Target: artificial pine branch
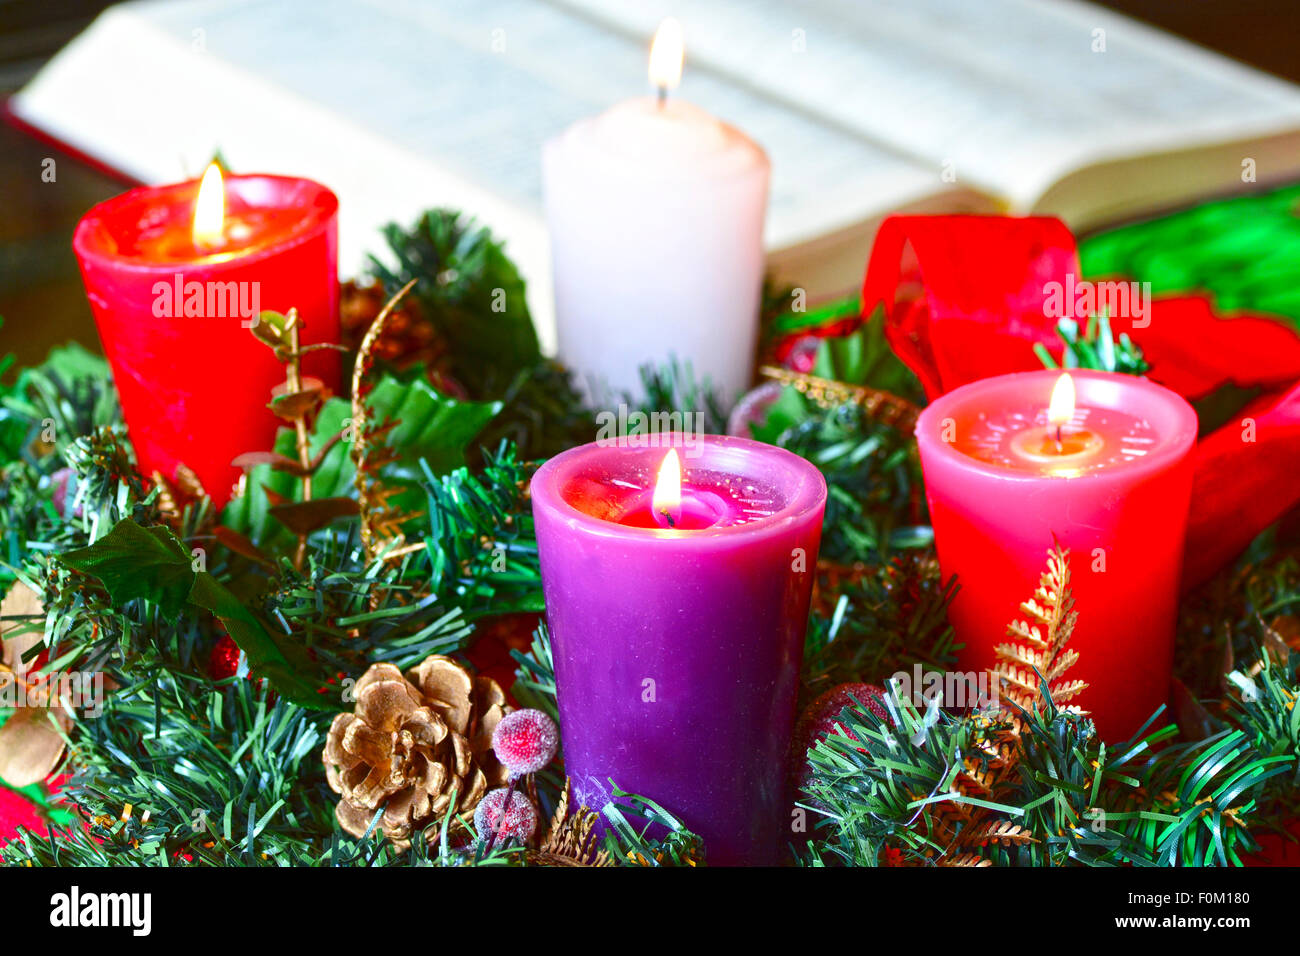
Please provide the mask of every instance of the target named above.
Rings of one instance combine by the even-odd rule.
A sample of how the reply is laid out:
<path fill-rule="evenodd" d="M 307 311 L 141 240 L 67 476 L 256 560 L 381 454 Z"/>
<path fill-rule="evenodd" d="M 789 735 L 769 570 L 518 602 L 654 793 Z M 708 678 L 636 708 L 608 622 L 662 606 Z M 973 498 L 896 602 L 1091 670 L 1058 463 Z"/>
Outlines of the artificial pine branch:
<path fill-rule="evenodd" d="M 797 391 L 788 387 L 768 410 L 764 423 L 752 427 L 753 438 L 783 447 L 817 465 L 827 480 L 828 492 L 820 555 L 825 560 L 839 565 L 880 564 L 898 550 L 928 546 L 934 536 L 925 521 L 925 509 L 919 462 L 914 438 L 889 425 L 872 422 L 859 404 L 851 402 L 827 409 L 819 407 Z"/>
<path fill-rule="evenodd" d="M 1151 369 L 1139 347 L 1131 341 L 1127 333 L 1123 333 L 1116 339 L 1113 334 L 1107 313 L 1090 315 L 1081 336 L 1077 320 L 1066 315 L 1058 321 L 1056 332 L 1063 344 L 1062 366 L 1067 369 L 1075 368 L 1092 369 L 1141 376 Z M 1035 343 L 1034 352 L 1046 368 L 1058 368 L 1057 363 L 1042 343 Z"/>
<path fill-rule="evenodd" d="M 903 861 L 951 866 L 990 865 L 989 851 L 1038 843 L 1043 837 L 1021 823 L 1014 795 L 1020 782 L 1021 730 L 1025 717 L 1057 711 L 1051 697 L 1053 685 L 1077 694 L 1079 688 L 1058 682 L 1078 656 L 1063 650 L 1077 618 L 1069 592 L 1068 553 L 1058 546 L 1048 553 L 1048 565 L 1033 596 L 1020 606 L 1029 620 L 1013 621 L 1007 632 L 1021 643 L 1001 645 L 993 675 L 1009 708 L 999 713 L 979 713 L 962 719 L 934 712 L 939 719 L 930 725 L 896 699 L 890 712 L 906 716 L 906 744 L 886 727 L 871 727 L 872 715 L 851 709 L 842 716 L 851 719 L 850 738 L 834 734 L 809 751 L 814 769 L 813 808 L 829 807 L 856 826 L 871 819 L 849 814 L 850 799 L 839 788 L 863 771 L 881 786 L 898 787 L 907 798 L 905 806 L 892 802 L 893 812 L 913 811 L 905 827 L 914 836 L 903 839 Z M 854 739 L 883 743 L 883 774 L 858 760 Z M 901 759 L 904 766 L 930 766 L 932 776 L 913 782 L 892 779 Z M 914 747 L 913 761 L 929 746 L 927 763 L 913 763 L 896 751 L 900 745 Z M 1025 675 L 1040 666 L 1058 679 L 1056 686 L 1041 678 L 1035 685 Z M 858 838 L 852 844 L 880 856 L 886 844 Z M 961 729 L 944 743 L 935 733 Z M 941 768 L 933 763 L 936 751 L 943 755 Z"/>
<path fill-rule="evenodd" d="M 809 701 L 836 684 L 861 680 L 864 676 L 881 682 L 900 670 L 910 672 L 917 663 L 926 671 L 944 670 L 956 660 L 953 632 L 947 620 L 947 609 L 957 589 L 955 578 L 943 581 L 935 554 L 929 549 L 901 552 L 883 564 L 840 565 L 820 560 L 811 617 L 805 641 L 802 700 Z"/>

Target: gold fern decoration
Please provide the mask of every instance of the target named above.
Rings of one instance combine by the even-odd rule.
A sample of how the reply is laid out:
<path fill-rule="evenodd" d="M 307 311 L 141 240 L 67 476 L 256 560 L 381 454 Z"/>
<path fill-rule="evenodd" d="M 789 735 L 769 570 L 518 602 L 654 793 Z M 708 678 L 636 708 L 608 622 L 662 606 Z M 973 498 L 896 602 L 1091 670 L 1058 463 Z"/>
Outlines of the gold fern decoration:
<path fill-rule="evenodd" d="M 1086 713 L 1078 707 L 1067 703 L 1077 697 L 1088 685 L 1083 681 L 1063 679 L 1066 673 L 1078 660 L 1078 652 L 1065 646 L 1072 635 L 1078 616 L 1069 588 L 1070 578 L 1068 551 L 1057 544 L 1048 551 L 1048 565 L 1033 596 L 1019 606 L 1026 618 L 1012 621 L 1006 633 L 1017 642 L 1000 644 L 995 650 L 998 661 L 991 672 L 1002 697 L 1028 712 L 1040 709 L 1046 702 L 1043 697 L 1043 681 L 1047 685 L 1052 701 L 1063 710 L 1079 714 Z"/>
<path fill-rule="evenodd" d="M 1039 840 L 1031 830 L 985 806 L 966 802 L 972 799 L 998 803 L 1018 784 L 1022 745 L 1022 718 L 1016 707 L 1032 713 L 1044 707 L 1043 679 L 1054 703 L 1073 713 L 1086 713 L 1070 703 L 1087 686 L 1083 681 L 1066 679 L 1065 675 L 1078 660 L 1078 652 L 1066 648 L 1078 618 L 1070 591 L 1069 551 L 1057 544 L 1047 552 L 1047 566 L 1033 595 L 1019 606 L 1024 617 L 1011 622 L 1006 633 L 1014 640 L 996 647 L 997 662 L 990 672 L 1002 702 L 1002 712 L 973 716 L 980 733 L 953 779 L 950 801 L 934 804 L 929 822 L 932 838 L 947 849 L 938 862 L 942 866 L 992 866 L 986 854 L 987 848 L 1025 845 Z"/>

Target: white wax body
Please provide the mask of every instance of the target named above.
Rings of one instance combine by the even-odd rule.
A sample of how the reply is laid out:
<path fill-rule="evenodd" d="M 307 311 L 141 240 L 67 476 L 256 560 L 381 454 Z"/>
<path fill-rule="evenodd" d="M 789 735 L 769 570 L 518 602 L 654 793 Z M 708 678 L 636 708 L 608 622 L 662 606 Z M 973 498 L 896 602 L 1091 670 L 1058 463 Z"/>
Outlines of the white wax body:
<path fill-rule="evenodd" d="M 730 403 L 750 385 L 756 344 L 763 266 L 763 232 L 770 168 L 765 152 L 745 135 L 686 102 L 670 99 L 663 106 L 649 98 L 621 103 L 601 115 L 578 122 L 543 147 L 543 190 L 552 255 L 559 358 L 579 375 L 580 382 L 599 400 L 624 390 L 640 394 L 639 365 L 664 362 L 672 355 L 692 366 L 697 382 L 706 379 Z"/>

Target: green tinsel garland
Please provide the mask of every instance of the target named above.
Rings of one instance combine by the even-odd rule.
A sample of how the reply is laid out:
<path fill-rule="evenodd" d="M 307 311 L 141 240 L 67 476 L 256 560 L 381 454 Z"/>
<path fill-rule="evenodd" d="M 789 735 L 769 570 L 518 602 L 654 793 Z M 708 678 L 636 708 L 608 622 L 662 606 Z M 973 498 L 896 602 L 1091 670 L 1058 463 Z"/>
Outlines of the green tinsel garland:
<path fill-rule="evenodd" d="M 377 272 L 390 289 L 416 278 L 419 307 L 450 343 L 451 374 L 467 388 L 468 401 L 439 395 L 419 372 L 382 372 L 372 395 L 396 408 L 415 402 L 437 411 L 438 432 L 409 429 L 393 440 L 396 458 L 386 476 L 416 498 L 420 514 L 404 530 L 426 546 L 395 563 L 366 563 L 353 521 L 313 531 L 304 563 L 289 560 L 291 538 L 270 516 L 262 484 L 292 497 L 271 472 L 254 474 L 248 493 L 214 517 L 203 502 L 173 516 L 133 472 L 105 364 L 81 349 L 65 348 L 0 390 L 0 588 L 20 577 L 43 596 L 52 667 L 101 669 L 116 685 L 101 719 L 81 720 L 72 735 L 70 796 L 87 825 L 9 844 L 0 853 L 5 863 L 203 865 L 499 865 L 525 862 L 518 850 L 429 850 L 419 839 L 403 854 L 381 841 L 356 841 L 337 831 L 319 754 L 333 703 L 309 695 L 379 659 L 407 665 L 429 654 L 463 652 L 485 618 L 542 608 L 526 481 L 536 460 L 594 435 L 593 412 L 582 406 L 562 370 L 541 358 L 520 293 L 502 340 L 499 315 L 479 306 L 483 288 L 519 288 L 518 274 L 490 235 L 453 213 L 434 210 L 409 230 L 387 231 L 399 268 Z M 1236 664 L 1186 681 L 1192 724 L 1180 743 L 1173 728 L 1105 753 L 1085 720 L 1048 707 L 1027 717 L 1022 780 L 998 797 L 1043 839 L 1023 847 L 988 846 L 988 861 L 1025 864 L 1224 864 L 1253 847 L 1249 827 L 1289 821 L 1300 763 L 1296 662 L 1270 633 L 1274 618 L 1300 609 L 1300 572 L 1292 552 L 1264 539 L 1249 561 L 1187 604 L 1182 646 L 1230 647 Z M 831 491 L 818 596 L 809 630 L 802 700 L 845 680 L 875 680 L 913 665 L 942 670 L 953 658 L 945 612 L 954 585 L 940 580 L 932 556 L 915 451 L 909 439 L 850 404 L 824 408 L 790 388 L 758 427 L 761 438 L 795 449 L 823 468 Z M 859 741 L 835 736 L 812 750 L 813 782 L 805 803 L 818 822 L 793 850 L 802 863 L 937 862 L 944 850 L 917 841 L 918 799 L 942 795 L 952 756 L 967 752 L 982 730 L 973 718 L 917 713 L 896 700 L 891 723 L 852 707 L 842 717 Z M 612 823 L 606 845 L 616 862 L 657 865 L 707 861 L 707 850 L 647 794 L 603 810 Z M 871 328 L 823 345 L 818 374 L 919 399 L 915 383 Z M 646 410 L 723 412 L 700 386 L 672 365 L 646 370 Z M 516 698 L 554 714 L 554 678 L 544 629 L 520 661 Z M 207 659 L 224 633 L 217 620 L 237 636 L 261 681 L 211 677 Z M 168 596 L 167 580 L 191 581 L 178 558 L 196 541 L 207 550 L 208 599 L 200 605 Z M 347 494 L 352 464 L 339 448 L 316 476 L 324 494 Z M 254 561 L 213 535 L 216 518 L 273 559 Z M 557 768 L 539 776 L 541 811 L 548 815 L 564 781 Z M 1099 352 L 1094 330 L 1073 331 L 1080 365 Z M 665 835 L 652 838 L 630 823 L 639 817 L 663 822 Z M 338 424 L 343 402 L 320 413 L 319 435 Z M 1098 830 L 1088 825 L 1090 808 L 1102 808 L 1115 825 Z M 147 537 L 160 547 L 149 568 L 138 564 Z M 473 344 L 507 342 L 503 355 Z M 439 441 L 448 432 L 464 436 L 454 447 Z M 1141 358 L 1123 351 L 1133 372 Z"/>

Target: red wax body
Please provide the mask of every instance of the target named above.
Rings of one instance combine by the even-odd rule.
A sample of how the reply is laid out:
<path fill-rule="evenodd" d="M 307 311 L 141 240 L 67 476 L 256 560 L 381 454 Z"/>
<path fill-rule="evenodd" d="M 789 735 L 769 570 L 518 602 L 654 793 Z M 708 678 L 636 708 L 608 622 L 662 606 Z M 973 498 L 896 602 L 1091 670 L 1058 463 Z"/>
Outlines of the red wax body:
<path fill-rule="evenodd" d="M 1048 433 L 1045 414 L 1059 371 L 1047 370 L 994 377 L 969 384 L 936 399 L 920 416 L 916 431 L 942 574 L 957 575 L 960 588 L 949 613 L 958 640 L 966 645 L 959 655 L 959 670 L 980 672 L 995 664 L 994 647 L 1006 641 L 1006 624 L 1021 616 L 1018 604 L 1032 595 L 1054 537 L 1071 552 L 1072 589 L 1080 619 L 1070 644 L 1081 656 L 1069 675 L 1090 684 L 1076 702 L 1094 717 L 1101 737 L 1113 741 L 1127 739 L 1166 701 L 1171 672 L 1177 597 L 1192 475 L 1190 454 L 1198 431 L 1194 410 L 1175 393 L 1137 377 L 1071 370 L 1078 396 L 1075 416 L 1064 431 L 1066 454 L 1055 457 L 1040 438 Z"/>
<path fill-rule="evenodd" d="M 198 249 L 189 237 L 198 182 L 138 188 L 92 208 L 78 225 L 73 243 L 102 344 L 111 367 L 141 474 L 173 477 L 178 463 L 193 469 L 218 506 L 226 502 L 240 473 L 230 462 L 243 452 L 271 449 L 278 421 L 267 408 L 272 388 L 283 381 L 283 367 L 250 330 L 253 310 L 300 311 L 302 344 L 338 342 L 337 197 L 323 186 L 303 179 L 260 175 L 227 177 L 225 239 Z M 330 349 L 304 356 L 304 372 L 338 390 L 341 358 Z"/>
<path fill-rule="evenodd" d="M 744 439 L 705 436 L 702 456 L 683 458 L 684 483 L 698 499 L 714 494 L 722 503 L 715 524 L 693 530 L 637 526 L 666 449 L 583 446 L 554 457 L 535 473 L 531 487 L 548 621 L 552 636 L 565 765 L 576 799 L 597 810 L 610 799 L 610 783 L 658 802 L 704 837 L 708 862 L 723 865 L 776 863 L 791 837 L 784 784 L 804 637 L 826 496 L 825 481 L 814 465 L 786 451 Z"/>

